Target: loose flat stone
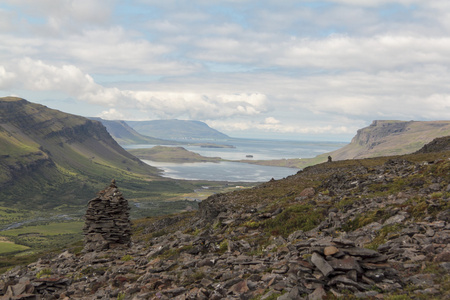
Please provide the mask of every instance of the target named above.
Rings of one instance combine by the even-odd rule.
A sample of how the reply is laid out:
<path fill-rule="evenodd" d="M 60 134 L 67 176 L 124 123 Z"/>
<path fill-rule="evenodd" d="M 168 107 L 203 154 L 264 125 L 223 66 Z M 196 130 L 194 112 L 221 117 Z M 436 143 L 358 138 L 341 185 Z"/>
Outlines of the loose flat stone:
<path fill-rule="evenodd" d="M 359 289 L 360 290 L 368 290 L 372 287 L 370 285 L 357 282 L 354 281 L 344 275 L 340 275 L 335 277 L 327 283 L 329 284 L 327 285 L 334 285 L 339 286 L 339 284 L 343 284 L 349 286 L 347 285 L 353 286 Z"/>
<path fill-rule="evenodd" d="M 332 239 L 332 241 L 333 242 L 338 245 L 345 246 L 349 246 L 354 247 L 355 245 L 354 241 L 348 239 L 342 238 L 336 238 Z"/>
<path fill-rule="evenodd" d="M 229 290 L 236 294 L 242 294 L 249 291 L 249 286 L 248 288 L 247 284 L 246 280 L 243 280 L 233 285 Z"/>
<path fill-rule="evenodd" d="M 359 273 L 363 273 L 363 271 L 360 265 L 357 260 L 353 257 L 345 257 L 347 258 L 339 259 L 334 259 L 329 261 L 330 266 L 334 269 L 337 270 L 349 271 L 350 270 L 355 270 Z"/>
<path fill-rule="evenodd" d="M 383 225 L 385 226 L 388 225 L 397 224 L 403 222 L 406 218 L 405 216 L 401 214 L 396 214 L 398 215 L 395 215 L 386 220 Z"/>
<path fill-rule="evenodd" d="M 330 273 L 334 271 L 334 270 L 330 265 L 323 257 L 318 254 L 314 252 L 311 257 L 311 262 L 321 271 L 324 276 L 328 276 Z"/>
<path fill-rule="evenodd" d="M 377 296 L 379 293 L 376 291 L 369 291 L 365 292 L 362 292 L 356 293 L 353 295 L 357 298 L 366 299 L 368 298 Z"/>
<path fill-rule="evenodd" d="M 309 294 L 307 299 L 310 300 L 320 300 L 324 299 L 325 296 L 326 298 L 326 293 L 323 287 L 321 286 L 317 288 L 316 288 L 313 293 Z"/>
<path fill-rule="evenodd" d="M 382 255 L 376 251 L 370 249 L 364 248 L 353 247 L 351 248 L 346 248 L 340 249 L 345 253 L 346 253 L 352 256 L 369 257 L 376 257 Z"/>

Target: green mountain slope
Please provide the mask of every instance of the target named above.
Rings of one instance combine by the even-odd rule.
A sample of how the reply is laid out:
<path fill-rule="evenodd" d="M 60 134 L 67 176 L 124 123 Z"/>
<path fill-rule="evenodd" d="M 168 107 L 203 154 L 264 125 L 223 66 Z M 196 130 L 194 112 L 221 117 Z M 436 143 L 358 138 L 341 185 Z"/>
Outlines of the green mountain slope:
<path fill-rule="evenodd" d="M 125 121 L 119 120 L 106 120 L 99 118 L 90 118 L 91 120 L 95 120 L 101 122 L 105 126 L 107 130 L 111 135 L 118 143 L 122 145 L 133 144 L 156 144 L 173 145 L 178 143 L 171 141 L 155 138 L 143 135 L 139 133 L 129 126 Z"/>
<path fill-rule="evenodd" d="M 0 206 L 10 206 L 28 208 L 50 208 L 61 205 L 78 205 L 87 203 L 104 184 L 114 178 L 130 193 L 130 199 L 160 199 L 165 193 L 172 194 L 192 191 L 191 187 L 187 188 L 178 183 L 158 176 L 158 169 L 148 166 L 119 146 L 101 123 L 78 116 L 68 114 L 29 102 L 23 99 L 11 97 L 0 98 Z"/>
<path fill-rule="evenodd" d="M 151 121 L 126 121 L 131 127 L 141 134 L 162 139 L 228 139 L 228 136 L 210 127 L 206 124 L 200 121 L 182 120 L 153 120 Z"/>

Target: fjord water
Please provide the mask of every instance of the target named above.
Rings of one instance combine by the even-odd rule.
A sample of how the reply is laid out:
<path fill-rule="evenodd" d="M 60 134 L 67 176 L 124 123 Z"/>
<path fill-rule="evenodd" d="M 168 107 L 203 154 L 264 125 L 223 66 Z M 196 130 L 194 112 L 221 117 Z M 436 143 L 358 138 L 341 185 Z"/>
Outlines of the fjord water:
<path fill-rule="evenodd" d="M 189 142 L 191 145 L 180 145 L 180 147 L 207 157 L 220 157 L 224 159 L 237 160 L 245 159 L 262 160 L 266 160 L 296 158 L 309 158 L 314 157 L 320 154 L 330 152 L 342 147 L 347 143 L 333 142 L 311 142 L 297 141 L 275 140 L 231 139 L 229 140 L 185 140 L 182 142 Z M 267 181 L 273 178 L 280 179 L 295 174 L 299 169 L 291 168 L 264 166 L 235 162 L 203 163 L 174 163 L 147 161 L 143 161 L 147 163 L 163 170 L 162 176 L 177 179 L 206 180 L 221 181 L 246 182 L 260 182 Z M 207 148 L 191 144 L 210 143 L 233 146 L 235 148 Z M 132 149 L 143 148 L 151 148 L 155 145 L 128 145 L 124 148 Z M 248 159 L 248 155 L 254 156 Z"/>

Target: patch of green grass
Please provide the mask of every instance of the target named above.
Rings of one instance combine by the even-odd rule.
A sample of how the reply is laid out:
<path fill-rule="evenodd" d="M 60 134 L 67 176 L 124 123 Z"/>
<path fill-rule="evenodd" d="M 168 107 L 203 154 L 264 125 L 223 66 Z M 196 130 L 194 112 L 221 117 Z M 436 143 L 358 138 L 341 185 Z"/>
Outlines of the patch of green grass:
<path fill-rule="evenodd" d="M 336 204 L 337 208 L 341 209 L 347 206 L 351 206 L 355 201 L 356 200 L 351 198 L 345 197 L 344 197 Z"/>
<path fill-rule="evenodd" d="M 126 255 L 122 257 L 121 260 L 124 261 L 129 261 L 133 260 L 133 256 L 129 255 Z"/>
<path fill-rule="evenodd" d="M 229 247 L 228 240 L 227 241 L 226 239 L 222 241 L 219 245 L 219 253 L 223 254 L 224 253 L 228 250 L 228 245 Z"/>
<path fill-rule="evenodd" d="M 66 246 L 70 244 L 82 240 L 82 232 L 83 222 L 73 222 L 69 222 L 51 223 L 44 225 L 25 226 L 21 228 L 13 229 L 1 232 L 1 235 L 7 237 L 9 241 L 21 246 L 30 251 L 36 252 L 40 252 Z"/>
<path fill-rule="evenodd" d="M 387 225 L 380 229 L 377 235 L 372 242 L 366 245 L 365 247 L 373 250 L 377 250 L 379 246 L 387 242 L 387 237 L 389 233 L 399 232 L 403 227 L 401 224 L 394 224 L 390 225 Z"/>
<path fill-rule="evenodd" d="M 264 222 L 264 227 L 266 231 L 273 235 L 281 235 L 286 237 L 293 232 L 299 230 L 307 231 L 313 229 L 324 219 L 325 209 L 308 204 L 295 204 L 286 208 L 283 212 L 279 214 L 274 218 L 268 220 Z"/>
<path fill-rule="evenodd" d="M 251 221 L 248 221 L 242 224 L 244 226 L 248 228 L 255 229 L 261 226 L 261 222 L 253 221 L 249 220 Z"/>
<path fill-rule="evenodd" d="M 117 296 L 117 300 L 124 300 L 126 298 L 126 294 L 123 292 L 119 292 L 119 294 Z"/>
<path fill-rule="evenodd" d="M 427 210 L 429 206 L 425 199 L 416 197 L 408 201 L 409 207 L 408 206 L 408 211 L 415 220 L 421 220 L 425 217 L 427 216 Z"/>
<path fill-rule="evenodd" d="M 342 227 L 341 229 L 344 231 L 353 231 L 357 229 L 367 225 L 373 222 L 384 221 L 391 217 L 391 214 L 387 212 L 384 208 L 380 208 L 382 209 L 378 209 L 370 211 L 364 214 L 360 214 L 356 215 L 353 219 L 348 220 Z"/>
<path fill-rule="evenodd" d="M 36 278 L 40 279 L 41 278 L 47 277 L 53 273 L 51 269 L 47 268 L 43 269 L 36 274 Z"/>
<path fill-rule="evenodd" d="M 30 248 L 26 246 L 16 244 L 12 242 L 6 241 L 0 241 L 0 255 L 5 255 L 3 254 L 22 252 L 27 250 L 30 249 Z"/>
<path fill-rule="evenodd" d="M 442 192 L 435 192 L 431 194 L 431 198 L 435 200 L 440 199 L 438 198 L 442 198 L 443 194 Z"/>
<path fill-rule="evenodd" d="M 54 235 L 69 234 L 74 234 L 81 233 L 84 223 L 79 221 L 75 222 L 50 223 L 47 225 L 28 226 L 9 230 L 1 232 L 1 235 L 7 236 L 11 236 L 30 235 L 36 234 L 48 236 Z"/>

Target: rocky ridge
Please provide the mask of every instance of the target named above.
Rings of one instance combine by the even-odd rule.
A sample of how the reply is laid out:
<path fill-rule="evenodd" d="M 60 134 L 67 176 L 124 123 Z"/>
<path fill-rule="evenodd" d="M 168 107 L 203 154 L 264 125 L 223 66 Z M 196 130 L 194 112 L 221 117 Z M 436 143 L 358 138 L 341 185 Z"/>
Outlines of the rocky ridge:
<path fill-rule="evenodd" d="M 283 180 L 271 181 L 249 190 L 215 195 L 202 202 L 198 212 L 180 214 L 160 218 L 135 221 L 133 243 L 128 249 L 95 251 L 83 254 L 70 251 L 44 258 L 23 268 L 18 267 L 2 275 L 0 286 L 3 299 L 320 299 L 330 298 L 355 299 L 391 299 L 396 295 L 402 299 L 450 299 L 450 152 L 440 152 L 373 159 L 332 162 L 311 167 Z"/>

